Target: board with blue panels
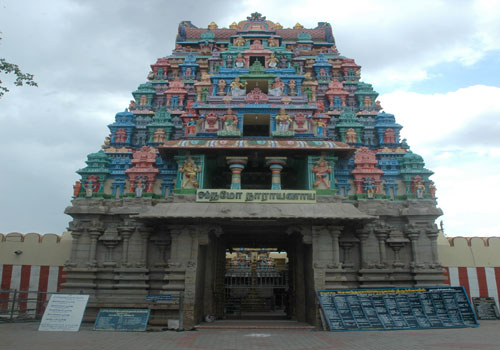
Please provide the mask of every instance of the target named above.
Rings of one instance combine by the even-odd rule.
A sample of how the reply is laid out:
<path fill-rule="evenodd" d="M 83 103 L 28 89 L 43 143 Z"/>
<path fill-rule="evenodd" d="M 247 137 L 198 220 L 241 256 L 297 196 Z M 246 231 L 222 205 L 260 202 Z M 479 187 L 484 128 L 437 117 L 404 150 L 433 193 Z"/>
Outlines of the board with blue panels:
<path fill-rule="evenodd" d="M 415 288 L 358 289 L 319 290 L 317 293 L 322 311 L 331 331 L 368 330 L 383 330 L 474 327 L 478 325 L 476 317 L 463 287 L 419 287 Z"/>
<path fill-rule="evenodd" d="M 150 309 L 133 309 L 111 308 L 101 308 L 96 319 L 93 330 L 118 331 L 145 331 L 147 326 L 150 314 Z"/>

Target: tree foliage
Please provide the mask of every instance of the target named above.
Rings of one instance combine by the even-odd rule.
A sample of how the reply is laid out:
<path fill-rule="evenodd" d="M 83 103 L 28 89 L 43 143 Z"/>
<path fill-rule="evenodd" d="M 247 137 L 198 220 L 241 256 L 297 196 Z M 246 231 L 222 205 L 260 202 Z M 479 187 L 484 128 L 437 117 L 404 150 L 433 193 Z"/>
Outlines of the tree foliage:
<path fill-rule="evenodd" d="M 23 73 L 17 64 L 9 63 L 4 58 L 0 58 L 0 74 L 14 74 L 16 78 L 13 85 L 20 86 L 26 85 L 31 86 L 38 86 L 34 79 L 34 75 L 27 73 Z M 2 80 L 0 80 L 0 98 L 7 92 L 10 90 L 5 86 L 3 84 Z"/>

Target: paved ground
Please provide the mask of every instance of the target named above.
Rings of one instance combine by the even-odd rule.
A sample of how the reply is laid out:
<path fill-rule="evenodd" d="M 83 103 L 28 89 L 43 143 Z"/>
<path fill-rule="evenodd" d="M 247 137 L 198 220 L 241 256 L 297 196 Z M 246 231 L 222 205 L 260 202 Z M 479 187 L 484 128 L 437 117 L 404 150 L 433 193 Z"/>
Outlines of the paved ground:
<path fill-rule="evenodd" d="M 0 350 L 56 350 L 60 349 L 81 350 L 160 350 L 164 349 L 227 350 L 281 350 L 316 350 L 339 349 L 371 350 L 416 349 L 452 349 L 456 350 L 469 349 L 500 350 L 500 321 L 481 321 L 480 327 L 476 328 L 435 330 L 342 332 L 334 333 L 313 331 L 301 329 L 292 330 L 262 329 L 236 329 L 224 330 L 216 329 L 181 332 L 166 331 L 162 332 L 139 332 L 133 333 L 92 331 L 91 325 L 84 325 L 79 332 L 37 332 L 38 323 L 0 324 Z"/>

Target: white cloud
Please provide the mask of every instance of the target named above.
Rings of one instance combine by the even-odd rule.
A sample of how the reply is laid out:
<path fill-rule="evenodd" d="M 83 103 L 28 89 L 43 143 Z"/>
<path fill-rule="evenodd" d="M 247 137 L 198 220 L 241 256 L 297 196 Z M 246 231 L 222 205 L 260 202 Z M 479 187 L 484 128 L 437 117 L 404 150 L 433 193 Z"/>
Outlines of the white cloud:
<path fill-rule="evenodd" d="M 500 149 L 500 116 L 500 88 L 488 86 L 471 86 L 454 92 L 430 95 L 399 91 L 381 96 L 382 104 L 388 112 L 395 114 L 397 122 L 403 125 L 402 135 L 407 138 L 409 144 L 414 152 L 423 156 L 427 166 L 436 173 L 433 177 L 438 191 L 439 205 L 443 210 L 446 231 L 448 235 L 500 235 L 500 226 L 497 222 L 500 212 L 497 202 L 500 197 Z"/>

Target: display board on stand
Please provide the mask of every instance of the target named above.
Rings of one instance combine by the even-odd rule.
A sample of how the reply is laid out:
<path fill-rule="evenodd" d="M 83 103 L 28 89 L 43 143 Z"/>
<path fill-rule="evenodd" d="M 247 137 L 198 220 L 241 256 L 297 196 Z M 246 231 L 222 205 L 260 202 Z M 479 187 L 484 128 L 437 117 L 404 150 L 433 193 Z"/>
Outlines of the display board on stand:
<path fill-rule="evenodd" d="M 415 288 L 358 289 L 347 289 L 321 290 L 317 292 L 324 320 L 328 325 L 331 331 L 415 329 L 476 327 L 478 325 L 476 317 L 463 287 L 419 287 Z"/>

